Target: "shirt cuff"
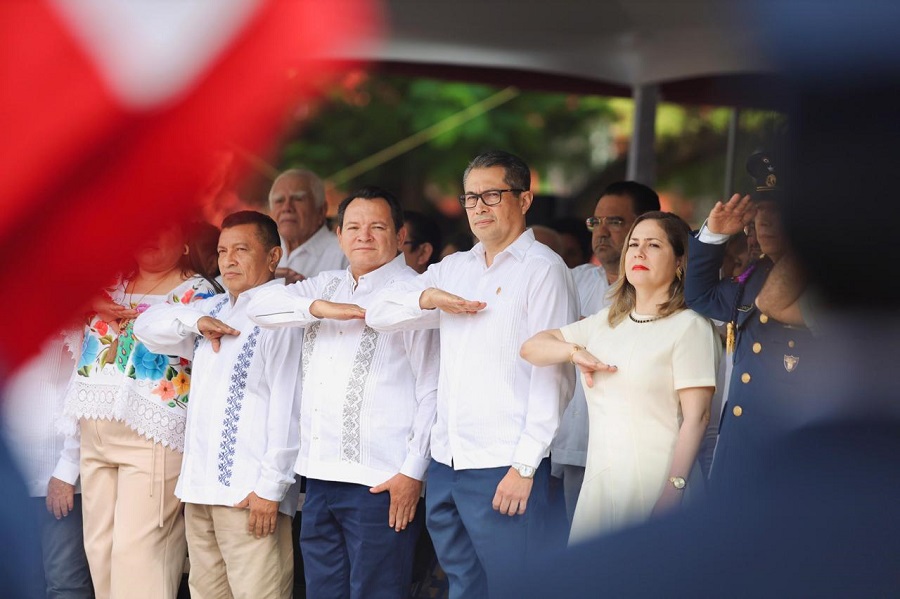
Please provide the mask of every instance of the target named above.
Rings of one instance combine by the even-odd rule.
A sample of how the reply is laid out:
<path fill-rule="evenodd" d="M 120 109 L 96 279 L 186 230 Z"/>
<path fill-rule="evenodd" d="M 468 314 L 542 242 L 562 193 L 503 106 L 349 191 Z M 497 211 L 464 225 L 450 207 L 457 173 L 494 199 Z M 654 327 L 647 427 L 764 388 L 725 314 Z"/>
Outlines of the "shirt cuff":
<path fill-rule="evenodd" d="M 205 315 L 198 312 L 192 312 L 188 314 L 180 314 L 176 316 L 176 318 L 180 324 L 192 333 L 199 335 L 200 332 L 197 326 L 198 321 Z"/>
<path fill-rule="evenodd" d="M 259 478 L 253 490 L 260 498 L 281 503 L 290 488 L 292 483 L 273 482 Z"/>
<path fill-rule="evenodd" d="M 401 474 L 420 481 L 424 480 L 427 469 L 430 462 L 430 458 L 424 458 L 420 456 L 408 454 L 400 470 Z"/>
<path fill-rule="evenodd" d="M 729 240 L 731 236 L 726 234 L 719 234 L 709 231 L 706 222 L 704 222 L 697 236 L 698 241 L 708 244 L 715 245 L 720 245 L 725 243 Z"/>
<path fill-rule="evenodd" d="M 427 289 L 423 289 L 402 294 L 399 298 L 399 303 L 404 307 L 413 310 L 417 313 L 426 312 L 421 308 L 420 301 L 421 297 Z"/>
<path fill-rule="evenodd" d="M 517 463 L 537 468 L 547 452 L 548 447 L 525 434 L 523 434 L 520 439 L 513 454 L 512 463 Z"/>
<path fill-rule="evenodd" d="M 69 484 L 75 485 L 79 477 L 80 471 L 79 464 L 70 462 L 60 458 L 51 476 Z"/>

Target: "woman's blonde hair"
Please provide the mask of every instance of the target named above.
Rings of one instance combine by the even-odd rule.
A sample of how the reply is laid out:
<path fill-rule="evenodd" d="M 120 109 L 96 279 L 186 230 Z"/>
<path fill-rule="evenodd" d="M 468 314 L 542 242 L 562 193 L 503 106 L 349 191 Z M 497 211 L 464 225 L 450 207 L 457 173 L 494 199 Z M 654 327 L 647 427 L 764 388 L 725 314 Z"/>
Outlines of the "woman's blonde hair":
<path fill-rule="evenodd" d="M 690 228 L 684 220 L 672 213 L 660 211 L 651 211 L 638 216 L 628 233 L 620 259 L 619 278 L 612 286 L 612 301 L 608 315 L 608 321 L 611 327 L 615 327 L 621 322 L 634 310 L 636 303 L 636 292 L 632 284 L 627 280 L 625 263 L 628 247 L 635 228 L 640 223 L 647 220 L 655 220 L 664 231 L 677 259 L 680 259 L 681 263 L 669 288 L 670 293 L 667 301 L 659 305 L 659 316 L 667 316 L 685 308 L 684 293 L 684 270 L 687 264 L 688 242 Z"/>

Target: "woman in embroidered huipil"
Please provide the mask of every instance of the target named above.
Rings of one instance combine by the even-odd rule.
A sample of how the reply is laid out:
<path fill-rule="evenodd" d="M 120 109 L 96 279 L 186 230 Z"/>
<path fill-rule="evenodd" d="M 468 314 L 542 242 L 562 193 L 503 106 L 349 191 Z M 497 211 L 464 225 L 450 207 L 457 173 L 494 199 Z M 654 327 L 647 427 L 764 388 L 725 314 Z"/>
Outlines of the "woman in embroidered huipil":
<path fill-rule="evenodd" d="M 67 395 L 66 412 L 79 420 L 81 439 L 81 472 L 85 546 L 97 598 L 120 597 L 176 597 L 182 574 L 186 548 L 182 510 L 174 492 L 183 453 L 186 408 L 190 384 L 190 361 L 153 353 L 133 337 L 133 318 L 156 303 L 186 303 L 215 294 L 212 284 L 190 270 L 187 245 L 180 227 L 164 232 L 136 252 L 134 271 L 121 279 L 97 300 L 84 328 L 81 357 Z"/>

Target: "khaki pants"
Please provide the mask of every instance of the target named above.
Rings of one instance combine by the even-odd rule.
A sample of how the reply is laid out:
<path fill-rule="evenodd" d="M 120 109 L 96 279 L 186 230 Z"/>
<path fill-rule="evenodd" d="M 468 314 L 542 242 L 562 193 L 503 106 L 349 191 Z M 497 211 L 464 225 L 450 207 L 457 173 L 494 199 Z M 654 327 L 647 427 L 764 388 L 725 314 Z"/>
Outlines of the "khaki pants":
<path fill-rule="evenodd" d="M 140 436 L 123 422 L 91 419 L 81 419 L 81 470 L 85 549 L 97 599 L 175 599 L 183 571 L 186 549 L 183 514 L 180 502 L 173 493 L 180 470 L 182 454 Z"/>
<path fill-rule="evenodd" d="M 184 508 L 190 560 L 189 586 L 192 599 L 290 599 L 293 585 L 293 559 L 291 517 L 278 513 L 275 533 L 258 539 L 248 532 L 249 510 L 220 506 L 199 505 L 187 503 Z"/>

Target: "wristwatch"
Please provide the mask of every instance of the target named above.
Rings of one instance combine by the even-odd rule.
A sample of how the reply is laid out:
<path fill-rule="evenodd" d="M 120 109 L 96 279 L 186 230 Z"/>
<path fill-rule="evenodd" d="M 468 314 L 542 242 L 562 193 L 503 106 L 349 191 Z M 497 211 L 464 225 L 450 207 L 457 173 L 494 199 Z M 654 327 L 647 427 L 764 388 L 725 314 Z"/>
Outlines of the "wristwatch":
<path fill-rule="evenodd" d="M 536 470 L 535 468 L 524 464 L 518 463 L 513 463 L 512 466 L 518 473 L 522 478 L 530 479 L 534 477 Z"/>
<path fill-rule="evenodd" d="M 686 485 L 686 481 L 683 477 L 677 476 L 675 477 L 670 477 L 669 482 L 673 485 L 676 490 L 683 490 Z"/>

